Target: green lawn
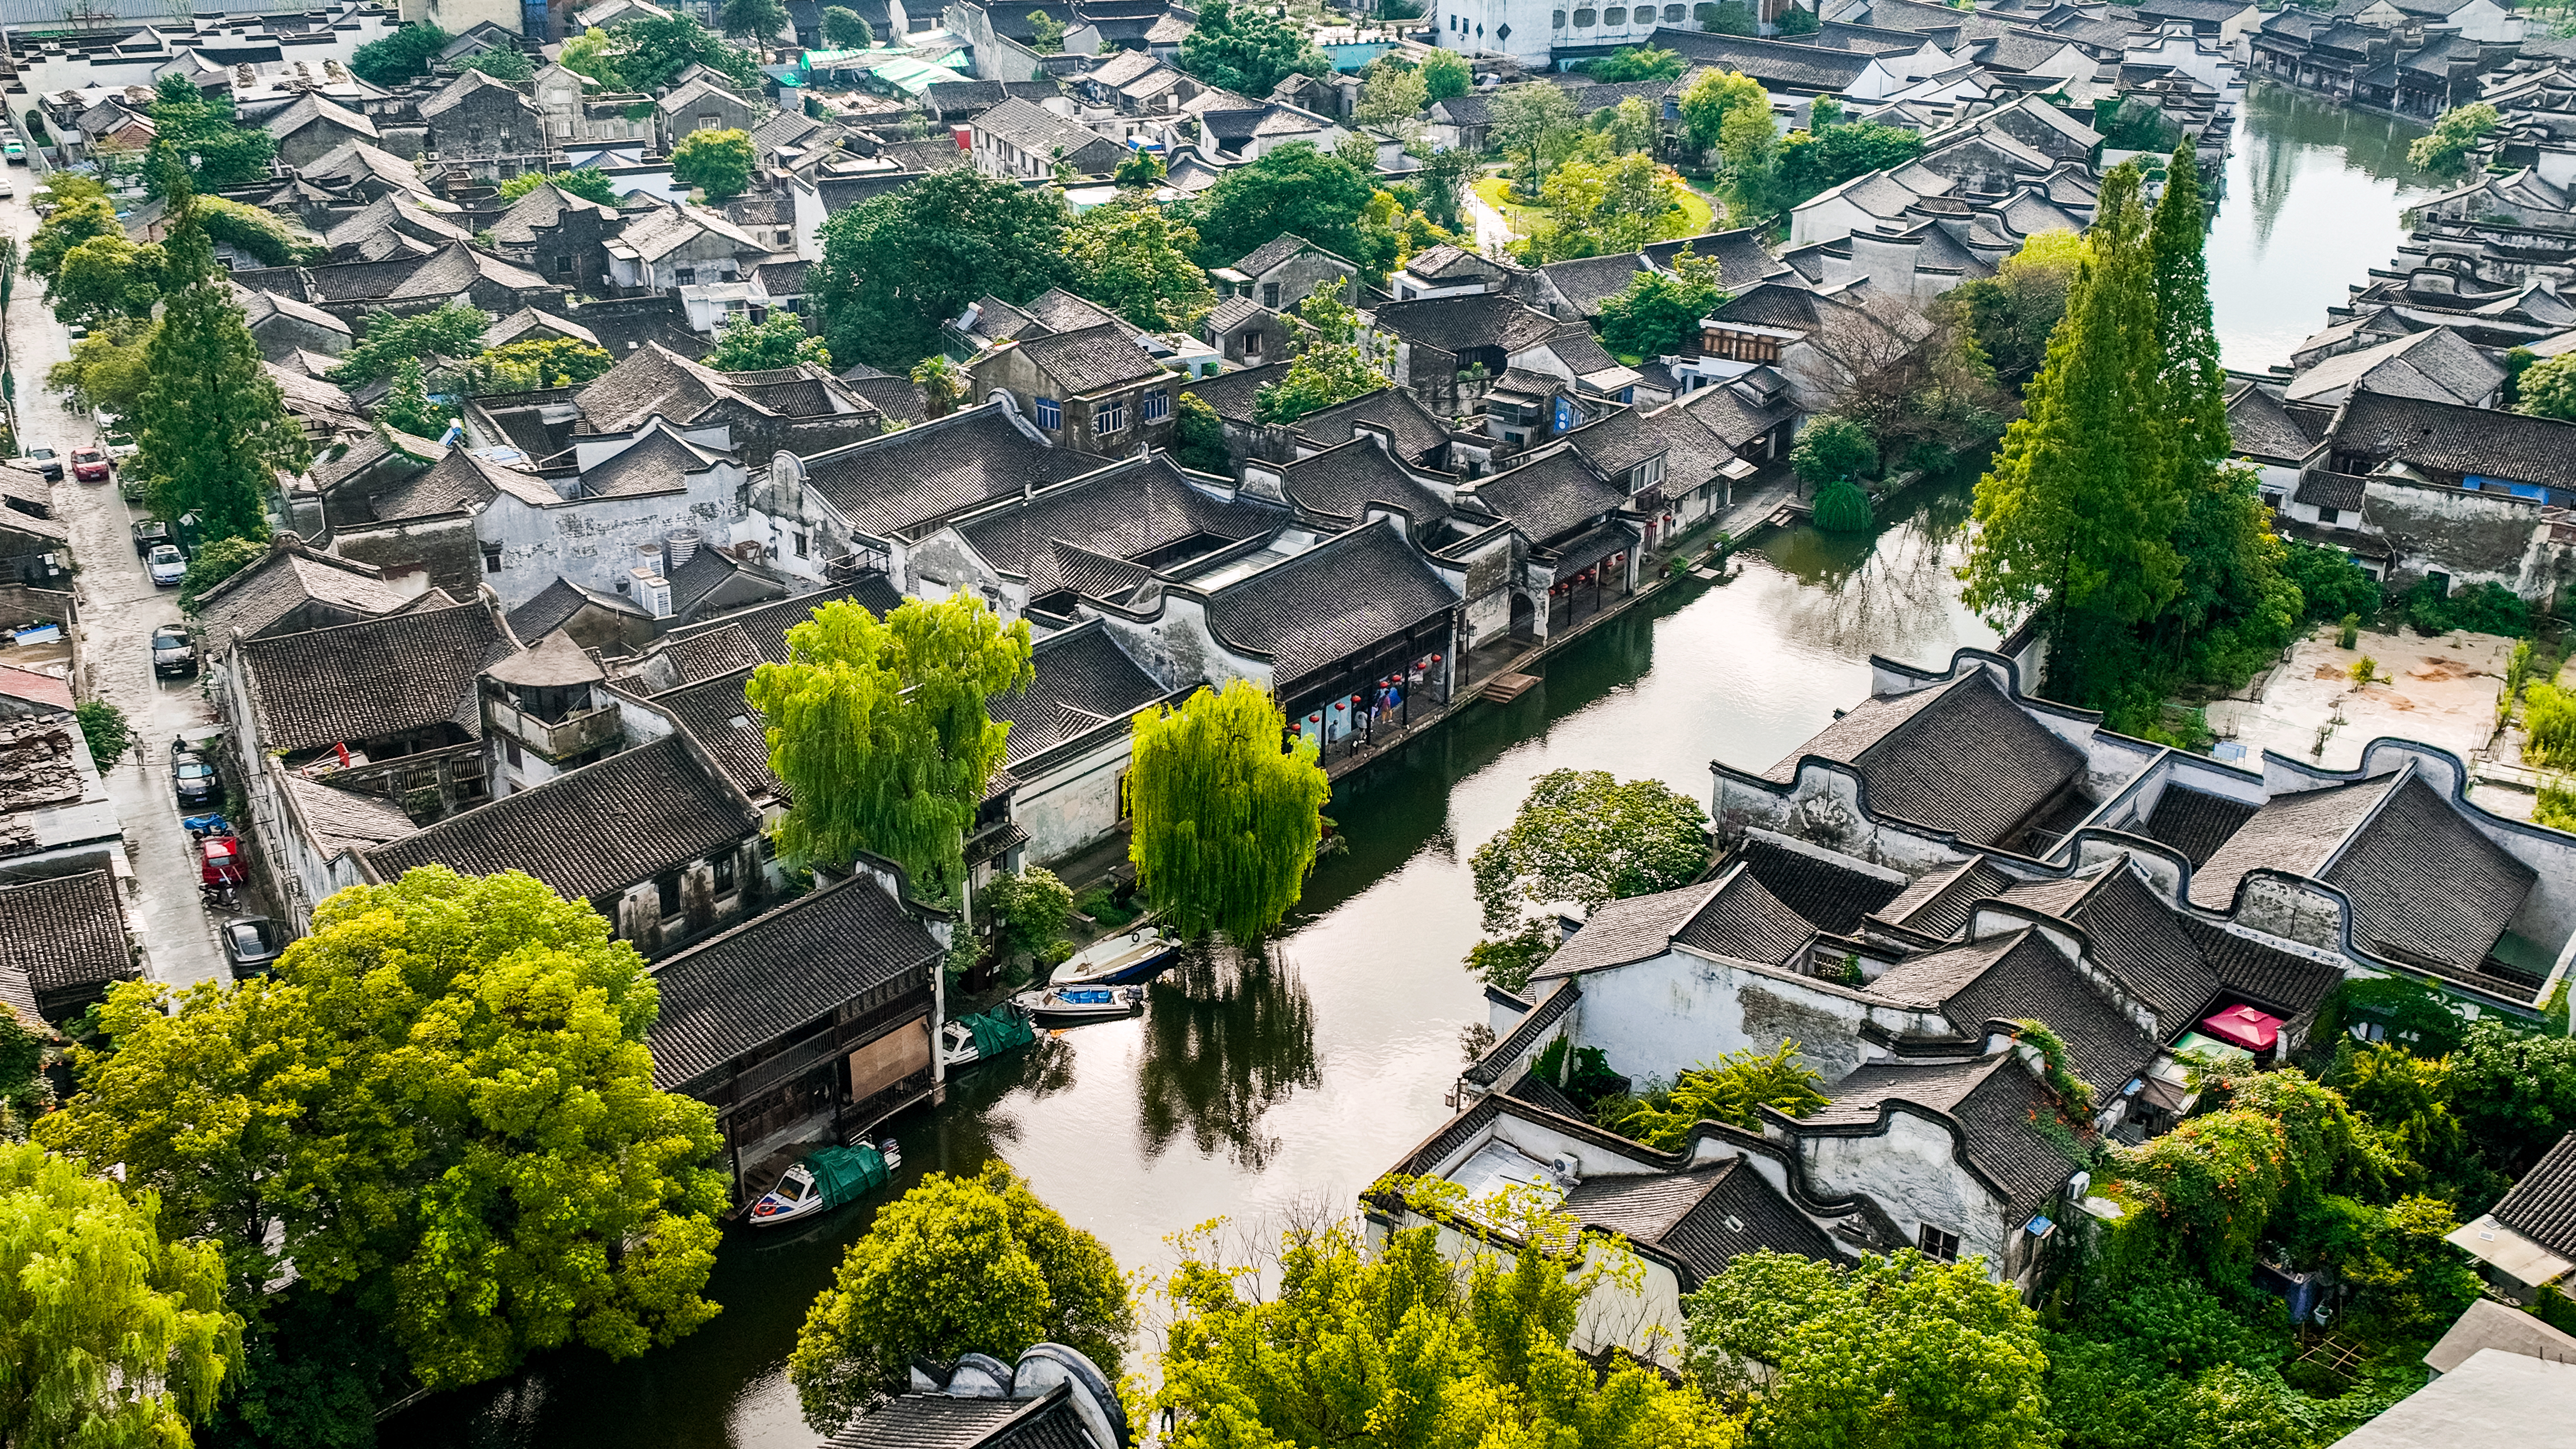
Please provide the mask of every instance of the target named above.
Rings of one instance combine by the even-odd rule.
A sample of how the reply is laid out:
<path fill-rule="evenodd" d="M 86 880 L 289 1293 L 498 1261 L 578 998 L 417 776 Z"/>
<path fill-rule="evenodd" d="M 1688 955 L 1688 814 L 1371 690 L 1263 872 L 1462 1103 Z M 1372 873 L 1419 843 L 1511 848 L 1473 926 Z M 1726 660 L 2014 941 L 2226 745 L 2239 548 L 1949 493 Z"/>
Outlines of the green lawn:
<path fill-rule="evenodd" d="M 1511 199 L 1508 179 L 1502 176 L 1488 176 L 1475 183 L 1474 190 L 1478 196 L 1503 214 L 1517 237 L 1528 237 L 1552 217 L 1548 208 L 1530 205 Z M 1682 223 L 1675 236 L 1700 235 L 1715 228 L 1715 210 L 1709 199 L 1686 187 L 1676 188 L 1675 195 L 1682 214 Z"/>

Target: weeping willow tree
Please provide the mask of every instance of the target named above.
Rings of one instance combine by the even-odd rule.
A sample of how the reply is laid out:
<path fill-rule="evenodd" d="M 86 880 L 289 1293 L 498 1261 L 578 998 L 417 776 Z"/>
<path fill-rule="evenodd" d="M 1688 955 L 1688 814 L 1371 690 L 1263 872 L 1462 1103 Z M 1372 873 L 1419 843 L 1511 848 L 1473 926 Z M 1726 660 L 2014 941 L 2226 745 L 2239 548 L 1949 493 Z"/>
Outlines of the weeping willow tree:
<path fill-rule="evenodd" d="M 1850 481 L 1838 480 L 1827 484 L 1817 492 L 1813 506 L 1813 523 L 1821 531 L 1832 533 L 1866 533 L 1873 527 L 1873 510 L 1867 495 Z"/>
<path fill-rule="evenodd" d="M 779 848 L 795 859 L 841 866 L 863 849 L 901 863 L 924 899 L 946 899 L 964 880 L 963 844 L 991 776 L 1003 761 L 1008 724 L 989 717 L 989 696 L 1024 689 L 1033 679 L 1030 628 L 1024 620 L 1006 626 L 977 597 L 955 595 L 935 603 L 909 598 L 882 620 L 849 599 L 828 602 L 786 633 L 790 659 L 757 668 L 745 689 L 747 699 L 766 719 L 771 771 L 787 786 L 793 804 L 774 831 Z"/>
<path fill-rule="evenodd" d="M 1176 710 L 1149 708 L 1133 718 L 1133 759 L 1126 783 L 1133 822 L 1131 853 L 1140 886 L 1164 913 L 1169 928 L 1186 937 L 1219 930 L 1239 943 L 1255 941 L 1279 922 L 1298 899 L 1321 836 L 1321 809 L 1331 787 L 1310 742 L 1283 753 L 1286 719 L 1268 693 L 1240 679 L 1219 694 L 1202 688 Z"/>

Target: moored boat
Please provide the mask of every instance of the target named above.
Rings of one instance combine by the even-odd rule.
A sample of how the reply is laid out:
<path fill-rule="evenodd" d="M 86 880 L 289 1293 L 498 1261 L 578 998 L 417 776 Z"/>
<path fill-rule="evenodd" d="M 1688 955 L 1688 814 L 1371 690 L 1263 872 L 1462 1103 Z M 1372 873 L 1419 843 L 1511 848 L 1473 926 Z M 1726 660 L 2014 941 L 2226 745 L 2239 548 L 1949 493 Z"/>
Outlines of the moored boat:
<path fill-rule="evenodd" d="M 878 1145 L 835 1146 L 818 1149 L 784 1171 L 777 1185 L 750 1206 L 743 1220 L 750 1226 L 775 1226 L 815 1216 L 852 1201 L 886 1182 L 900 1161 L 900 1151 L 891 1137 Z"/>
<path fill-rule="evenodd" d="M 1008 1002 L 987 1011 L 947 1021 L 942 1027 L 941 1052 L 944 1065 L 951 1071 L 1026 1047 L 1036 1040 L 1036 1033 L 1028 1012 Z"/>
<path fill-rule="evenodd" d="M 1139 985 L 1116 986 L 1050 987 L 1025 991 L 1011 999 L 1013 1004 L 1041 1023 L 1065 1025 L 1130 1016 L 1141 1006 L 1144 991 Z"/>
<path fill-rule="evenodd" d="M 1151 924 L 1142 924 L 1099 940 L 1058 965 L 1051 975 L 1049 985 L 1058 988 L 1131 984 L 1148 979 L 1163 969 L 1180 944 Z"/>

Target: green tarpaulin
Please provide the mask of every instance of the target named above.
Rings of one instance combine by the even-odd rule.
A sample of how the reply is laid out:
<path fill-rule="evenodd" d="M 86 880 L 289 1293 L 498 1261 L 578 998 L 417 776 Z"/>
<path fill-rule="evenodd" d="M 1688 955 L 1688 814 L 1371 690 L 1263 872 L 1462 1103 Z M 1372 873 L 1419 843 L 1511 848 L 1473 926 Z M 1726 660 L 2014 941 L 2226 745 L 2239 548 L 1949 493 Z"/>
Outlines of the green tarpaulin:
<path fill-rule="evenodd" d="M 886 1183 L 891 1175 L 881 1155 L 874 1147 L 862 1145 L 854 1147 L 828 1147 L 813 1152 L 804 1159 L 804 1164 L 813 1175 L 828 1207 L 838 1207 Z"/>
<path fill-rule="evenodd" d="M 1022 1014 L 997 1009 L 961 1018 L 960 1022 L 973 1036 L 979 1059 L 988 1059 L 1029 1044 L 1035 1040 L 1035 1031 L 1030 1019 Z"/>

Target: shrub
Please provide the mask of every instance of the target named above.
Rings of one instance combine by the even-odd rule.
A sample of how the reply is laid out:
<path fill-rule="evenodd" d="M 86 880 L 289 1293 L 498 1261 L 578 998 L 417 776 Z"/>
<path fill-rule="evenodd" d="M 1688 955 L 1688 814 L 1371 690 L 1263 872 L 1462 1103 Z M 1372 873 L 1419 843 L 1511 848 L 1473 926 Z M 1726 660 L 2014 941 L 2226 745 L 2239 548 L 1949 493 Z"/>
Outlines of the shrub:
<path fill-rule="evenodd" d="M 2359 615 L 2355 613 L 2347 613 L 2342 618 L 2339 629 L 2338 642 L 2340 648 L 2350 650 L 2356 647 L 2359 628 Z"/>
<path fill-rule="evenodd" d="M 102 774 L 110 770 L 127 749 L 131 739 L 130 726 L 123 712 L 112 703 L 102 700 L 89 700 L 76 705 L 75 715 L 95 764 Z"/>
<path fill-rule="evenodd" d="M 2529 604 L 2501 584 L 2490 582 L 2444 596 L 2437 581 L 2429 578 L 2420 582 L 2407 597 L 2407 619 L 2420 633 L 2430 636 L 2458 630 L 2511 637 L 2528 637 L 2532 627 Z"/>
<path fill-rule="evenodd" d="M 1866 533 L 1872 528 L 1874 520 L 1869 498 L 1859 487 L 1849 481 L 1837 481 L 1826 485 L 1817 493 L 1812 520 L 1819 530 L 1829 533 Z"/>
<path fill-rule="evenodd" d="M 2344 551 L 2293 539 L 2284 539 L 2283 574 L 2301 590 L 2306 618 L 2313 621 L 2339 618 L 2348 614 L 2367 616 L 2378 611 L 2382 598 L 2382 588 Z"/>
<path fill-rule="evenodd" d="M 2525 730 L 2524 757 L 2529 762 L 2559 767 L 2576 766 L 2576 691 L 2563 689 L 2551 683 L 2533 682 L 2523 689 Z"/>

